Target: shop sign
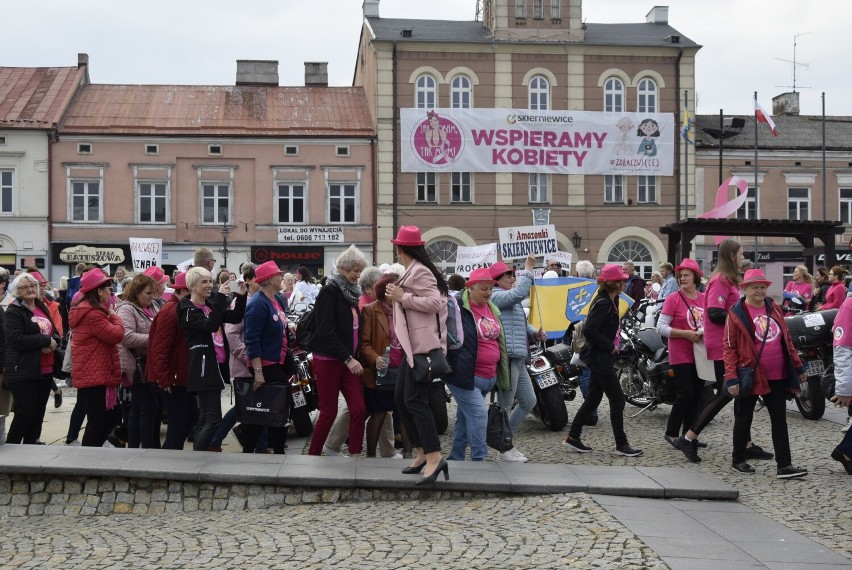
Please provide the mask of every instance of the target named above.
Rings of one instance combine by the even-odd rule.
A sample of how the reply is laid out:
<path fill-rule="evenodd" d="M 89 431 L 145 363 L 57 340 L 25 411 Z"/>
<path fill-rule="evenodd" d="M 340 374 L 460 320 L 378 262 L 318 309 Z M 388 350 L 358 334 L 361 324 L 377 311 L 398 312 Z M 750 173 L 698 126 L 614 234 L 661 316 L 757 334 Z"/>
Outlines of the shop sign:
<path fill-rule="evenodd" d="M 63 263 L 72 264 L 81 263 L 101 265 L 116 264 L 122 264 L 125 260 L 125 254 L 123 249 L 119 247 L 87 246 L 82 245 L 76 245 L 78 246 L 63 248 L 59 254 L 59 258 Z"/>
<path fill-rule="evenodd" d="M 343 226 L 287 226 L 278 228 L 278 243 L 344 243 L 344 231 Z"/>
<path fill-rule="evenodd" d="M 271 260 L 279 264 L 300 265 L 308 265 L 313 266 L 322 265 L 324 260 L 324 247 L 263 246 L 251 246 L 251 258 L 252 262 L 260 264 Z"/>

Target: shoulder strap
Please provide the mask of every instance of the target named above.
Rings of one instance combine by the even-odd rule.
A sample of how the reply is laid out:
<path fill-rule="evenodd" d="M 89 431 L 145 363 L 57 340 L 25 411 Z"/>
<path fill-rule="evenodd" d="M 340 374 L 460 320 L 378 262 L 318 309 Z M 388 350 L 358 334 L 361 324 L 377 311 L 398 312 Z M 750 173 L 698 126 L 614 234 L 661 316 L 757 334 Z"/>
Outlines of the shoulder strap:
<path fill-rule="evenodd" d="M 695 331 L 699 330 L 696 325 L 697 320 L 693 311 L 694 305 L 690 305 L 685 297 L 679 289 L 677 292 L 682 299 L 687 308 L 688 311 L 692 314 L 693 318 L 693 323 L 689 326 Z"/>

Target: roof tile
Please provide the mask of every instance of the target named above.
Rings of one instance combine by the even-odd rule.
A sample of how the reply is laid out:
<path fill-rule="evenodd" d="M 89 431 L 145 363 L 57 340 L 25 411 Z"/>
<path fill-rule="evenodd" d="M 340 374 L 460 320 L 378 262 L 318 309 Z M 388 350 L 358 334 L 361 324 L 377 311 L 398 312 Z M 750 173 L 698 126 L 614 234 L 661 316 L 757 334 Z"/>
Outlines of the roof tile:
<path fill-rule="evenodd" d="M 34 68 L 0 67 L 0 126 L 7 128 L 35 128 L 48 129 L 56 126 L 79 85 L 86 81 L 86 67 L 44 67 Z"/>

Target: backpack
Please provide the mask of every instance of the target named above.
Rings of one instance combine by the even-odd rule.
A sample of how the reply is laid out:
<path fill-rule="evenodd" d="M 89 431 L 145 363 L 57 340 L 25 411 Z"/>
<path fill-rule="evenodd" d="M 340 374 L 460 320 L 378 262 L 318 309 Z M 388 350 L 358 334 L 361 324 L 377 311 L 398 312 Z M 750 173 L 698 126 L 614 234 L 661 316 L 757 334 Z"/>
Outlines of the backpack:
<path fill-rule="evenodd" d="M 295 335 L 298 346 L 303 350 L 308 352 L 312 351 L 311 346 L 315 331 L 315 308 L 312 306 L 302 314 L 296 324 L 296 331 Z"/>
<path fill-rule="evenodd" d="M 582 332 L 585 321 L 580 321 L 575 323 L 573 329 L 573 333 L 571 345 L 572 350 L 575 354 L 579 354 L 587 344 L 587 340 Z"/>
<path fill-rule="evenodd" d="M 67 374 L 72 374 L 72 355 L 71 340 L 73 331 L 69 331 L 67 346 L 63 359 L 61 367 L 61 371 Z"/>
<path fill-rule="evenodd" d="M 464 339 L 464 335 L 461 318 L 461 313 L 458 300 L 453 294 L 448 295 L 446 327 L 447 335 L 447 350 L 458 350 L 463 345 Z"/>

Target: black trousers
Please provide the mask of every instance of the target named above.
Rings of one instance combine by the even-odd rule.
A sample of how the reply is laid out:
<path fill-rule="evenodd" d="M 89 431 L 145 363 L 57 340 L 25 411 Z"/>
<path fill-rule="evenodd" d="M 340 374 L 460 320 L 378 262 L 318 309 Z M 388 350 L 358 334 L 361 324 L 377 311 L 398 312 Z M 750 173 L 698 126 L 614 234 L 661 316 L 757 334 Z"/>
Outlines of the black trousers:
<path fill-rule="evenodd" d="M 88 447 L 102 447 L 113 427 L 117 425 L 121 418 L 121 413 L 119 403 L 111 410 L 106 410 L 106 387 L 102 386 L 83 388 L 78 389 L 78 400 L 82 401 L 86 419 L 86 425 L 81 444 Z"/>
<path fill-rule="evenodd" d="M 714 362 L 714 369 L 716 377 L 716 396 L 707 403 L 701 411 L 690 429 L 699 436 L 702 431 L 729 402 L 734 401 L 734 412 L 735 416 L 740 405 L 739 400 L 736 400 L 730 395 L 725 386 L 724 361 L 718 360 Z M 749 432 L 749 441 L 751 441 L 751 437 Z"/>
<path fill-rule="evenodd" d="M 791 465 L 791 456 L 789 438 L 786 417 L 786 382 L 782 380 L 769 381 L 770 393 L 764 395 L 763 399 L 770 416 L 772 438 L 776 462 L 779 468 Z M 739 405 L 735 409 L 735 417 L 734 422 L 732 463 L 739 463 L 746 460 L 745 451 L 750 437 L 754 408 L 759 396 L 754 395 L 737 399 Z"/>
<path fill-rule="evenodd" d="M 144 382 L 135 384 L 130 388 L 131 396 L 130 409 L 128 417 L 128 448 L 160 449 L 160 423 L 159 419 L 161 415 L 159 397 L 159 385 L 151 383 Z"/>
<path fill-rule="evenodd" d="M 399 376 L 394 393 L 394 400 L 413 447 L 423 449 L 425 453 L 440 452 L 441 448 L 433 413 L 429 405 L 429 397 L 431 390 L 431 382 L 417 383 L 413 371 L 408 364 L 407 359 L 404 354 L 399 370 Z"/>
<path fill-rule="evenodd" d="M 210 442 L 218 427 L 222 419 L 221 402 L 221 389 L 199 391 L 194 393 L 198 404 L 198 427 L 193 442 L 193 451 L 207 451 L 210 445 Z"/>
<path fill-rule="evenodd" d="M 40 437 L 47 404 L 50 395 L 53 381 L 52 374 L 48 373 L 31 380 L 8 383 L 8 390 L 13 394 L 14 408 L 14 413 L 12 421 L 7 433 L 7 443 L 16 444 L 35 444 Z"/>
<path fill-rule="evenodd" d="M 569 436 L 575 440 L 580 440 L 584 423 L 594 414 L 605 394 L 609 402 L 611 425 L 615 441 L 617 447 L 628 444 L 628 440 L 623 428 L 623 413 L 625 406 L 625 398 L 614 369 L 604 372 L 592 371 L 589 384 L 589 392 L 580 408 L 577 412 L 569 430 Z"/>
<path fill-rule="evenodd" d="M 672 366 L 675 373 L 677 389 L 677 395 L 670 412 L 666 430 L 666 434 L 672 437 L 677 437 L 685 433 L 694 422 L 701 399 L 704 386 L 704 381 L 697 374 L 695 364 L 677 364 Z"/>

